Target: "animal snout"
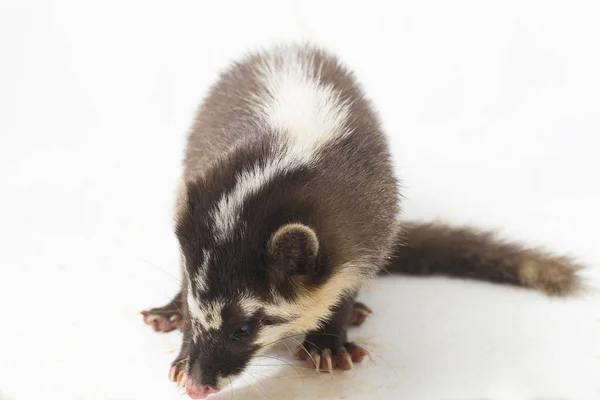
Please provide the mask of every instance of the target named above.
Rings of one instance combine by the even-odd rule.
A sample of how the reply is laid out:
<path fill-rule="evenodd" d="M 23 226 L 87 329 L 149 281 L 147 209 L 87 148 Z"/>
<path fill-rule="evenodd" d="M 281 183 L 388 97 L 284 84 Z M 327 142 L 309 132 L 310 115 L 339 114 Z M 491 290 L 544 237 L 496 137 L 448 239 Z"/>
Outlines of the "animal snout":
<path fill-rule="evenodd" d="M 208 385 L 197 384 L 188 379 L 185 386 L 186 392 L 190 398 L 195 399 L 203 399 L 210 395 L 219 391 Z"/>

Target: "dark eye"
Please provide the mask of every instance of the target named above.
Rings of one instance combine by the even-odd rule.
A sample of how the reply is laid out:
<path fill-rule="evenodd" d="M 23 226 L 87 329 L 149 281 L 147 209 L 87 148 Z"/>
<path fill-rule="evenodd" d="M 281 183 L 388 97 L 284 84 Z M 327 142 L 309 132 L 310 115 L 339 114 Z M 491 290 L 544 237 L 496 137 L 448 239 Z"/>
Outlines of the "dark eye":
<path fill-rule="evenodd" d="M 250 321 L 246 321 L 233 335 L 234 338 L 242 338 L 247 337 L 250 335 L 251 329 L 251 323 Z"/>

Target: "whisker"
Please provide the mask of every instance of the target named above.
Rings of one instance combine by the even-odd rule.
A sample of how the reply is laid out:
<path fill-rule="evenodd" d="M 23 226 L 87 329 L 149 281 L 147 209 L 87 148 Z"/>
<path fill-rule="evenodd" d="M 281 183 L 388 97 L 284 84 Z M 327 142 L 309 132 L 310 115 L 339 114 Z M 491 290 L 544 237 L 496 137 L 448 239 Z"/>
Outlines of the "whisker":
<path fill-rule="evenodd" d="M 254 376 L 251 372 L 247 371 L 257 382 L 258 383 L 259 383 L 264 390 L 268 390 L 267 389 L 261 381 L 260 383 L 260 380 Z"/>
<path fill-rule="evenodd" d="M 305 341 L 310 344 L 312 345 L 320 351 L 322 351 L 322 350 L 319 346 L 305 338 Z M 297 342 L 295 343 L 300 343 L 294 338 L 291 339 Z M 301 344 L 302 347 L 306 347 L 304 346 Z M 296 336 L 298 336 L 297 334 Z"/>
<path fill-rule="evenodd" d="M 291 350 L 287 344 L 286 345 L 285 341 L 282 341 L 282 342 L 288 350 L 289 353 L 291 358 L 292 358 L 293 360 L 294 356 Z"/>
<path fill-rule="evenodd" d="M 368 351 L 368 352 L 373 354 L 383 361 L 393 372 L 397 375 L 396 371 L 389 362 L 382 357 L 377 353 L 371 349 L 357 341 L 356 343 Z M 347 341 L 347 338 L 339 335 L 328 333 L 318 333 L 319 335 L 330 336 L 340 338 L 344 340 L 345 341 Z"/>
<path fill-rule="evenodd" d="M 169 276 L 172 280 L 182 286 L 182 282 L 177 278 L 173 275 L 168 272 L 164 269 L 154 264 L 149 261 L 138 255 L 137 256 L 138 258 L 145 263 L 164 273 L 165 275 Z"/>
<path fill-rule="evenodd" d="M 286 336 L 272 342 L 266 344 L 259 347 L 259 349 L 265 348 L 266 347 L 277 343 L 283 340 L 293 337 L 301 335 L 305 335 L 303 334 L 291 334 L 293 335 Z"/>
<path fill-rule="evenodd" d="M 258 390 L 249 382 L 242 376 L 239 377 L 241 378 L 254 390 L 262 397 L 263 397 L 267 400 L 269 400 L 265 395 Z"/>
<path fill-rule="evenodd" d="M 395 369 L 388 361 L 376 352 L 370 348 L 364 345 L 357 341 L 354 343 L 356 343 L 366 350 L 371 354 L 375 355 L 376 357 L 380 359 L 393 371 L 396 376 L 397 372 Z M 304 333 L 298 333 L 300 334 L 295 334 L 287 336 L 262 347 L 266 347 L 268 345 L 276 343 L 285 339 L 292 339 L 297 343 L 310 355 L 304 346 L 297 341 L 294 337 L 300 336 L 304 336 Z M 348 338 L 339 335 L 328 333 L 317 333 L 320 335 L 326 336 L 330 336 L 340 338 L 347 342 Z M 314 343 L 306 339 L 304 340 L 308 343 L 311 344 L 321 351 L 320 347 Z M 314 361 L 311 355 L 311 359 Z"/>
<path fill-rule="evenodd" d="M 284 367 L 289 365 L 281 364 L 252 364 L 251 367 Z M 295 366 L 296 369 L 304 370 L 308 370 L 314 372 L 315 370 L 314 368 L 299 366 Z"/>
<path fill-rule="evenodd" d="M 316 367 L 318 368 L 319 367 L 316 362 L 314 358 L 302 343 L 301 343 L 297 340 L 295 338 L 291 337 L 290 339 L 296 342 L 305 353 L 309 356 L 315 366 Z M 309 341 L 306 341 L 312 344 L 316 347 L 318 348 L 319 347 Z"/>
<path fill-rule="evenodd" d="M 177 361 L 172 364 L 172 366 L 180 365 L 181 364 L 188 361 L 188 358 L 184 358 L 182 359 Z"/>
<path fill-rule="evenodd" d="M 261 373 L 254 371 L 253 370 L 252 375 L 256 375 L 263 378 L 269 378 L 278 380 L 293 379 L 297 379 L 297 376 L 292 374 L 293 375 L 286 375 L 280 376 L 278 375 L 274 376 Z M 310 378 L 311 376 L 306 375 L 305 378 L 308 377 Z M 314 369 L 308 368 L 306 368 L 312 370 L 310 371 L 314 371 Z M 272 366 L 277 366 L 282 365 L 280 364 L 278 365 L 274 365 Z"/>
<path fill-rule="evenodd" d="M 281 361 L 285 363 L 294 368 L 296 372 L 302 381 L 303 381 L 303 378 L 298 371 L 294 365 L 284 360 L 277 357 L 261 355 L 257 357 L 266 358 L 274 359 L 280 361 Z"/>

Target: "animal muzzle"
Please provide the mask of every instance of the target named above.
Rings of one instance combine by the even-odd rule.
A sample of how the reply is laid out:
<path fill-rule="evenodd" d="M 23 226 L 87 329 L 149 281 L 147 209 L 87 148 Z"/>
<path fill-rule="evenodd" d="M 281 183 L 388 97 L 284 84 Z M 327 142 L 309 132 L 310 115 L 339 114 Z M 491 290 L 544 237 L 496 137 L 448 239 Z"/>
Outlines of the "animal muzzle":
<path fill-rule="evenodd" d="M 210 395 L 219 391 L 208 385 L 204 385 L 198 384 L 194 382 L 190 379 L 187 379 L 185 386 L 186 392 L 190 398 L 195 399 L 203 399 Z"/>

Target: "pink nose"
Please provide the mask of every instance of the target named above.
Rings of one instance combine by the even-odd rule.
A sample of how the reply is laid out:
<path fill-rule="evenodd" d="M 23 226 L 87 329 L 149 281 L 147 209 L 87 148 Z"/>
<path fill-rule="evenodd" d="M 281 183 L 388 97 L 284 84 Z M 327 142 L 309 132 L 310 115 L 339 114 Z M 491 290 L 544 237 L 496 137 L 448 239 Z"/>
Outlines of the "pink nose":
<path fill-rule="evenodd" d="M 189 379 L 188 379 L 185 386 L 186 392 L 190 398 L 195 399 L 205 399 L 209 395 L 219 391 L 207 385 L 199 385 L 194 383 Z"/>

